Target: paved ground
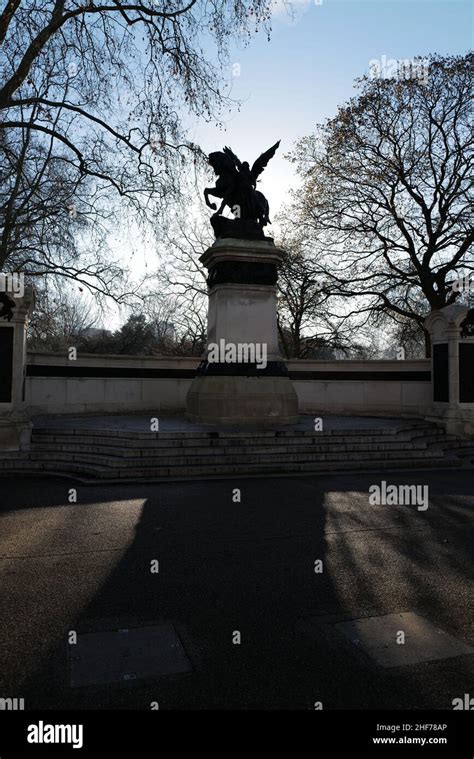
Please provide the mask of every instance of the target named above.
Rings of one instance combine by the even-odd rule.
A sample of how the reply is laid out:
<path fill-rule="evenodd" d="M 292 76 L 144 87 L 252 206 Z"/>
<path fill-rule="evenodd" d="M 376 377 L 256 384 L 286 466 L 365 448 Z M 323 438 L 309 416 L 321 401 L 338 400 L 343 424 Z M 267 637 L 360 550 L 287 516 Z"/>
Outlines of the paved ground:
<path fill-rule="evenodd" d="M 471 471 L 329 476 L 143 485 L 82 485 L 61 479 L 6 479 L 0 482 L 0 696 L 25 698 L 25 708 L 147 708 L 155 700 L 162 708 L 274 708 L 313 709 L 316 700 L 325 708 L 452 709 L 452 699 L 474 693 L 474 655 L 466 655 L 391 668 L 382 668 L 335 626 L 340 621 L 416 611 L 429 622 L 467 644 L 473 646 L 472 566 L 474 483 Z M 68 683 L 67 634 L 158 624 L 163 620 L 174 623 L 192 665 L 192 672 L 117 685 L 70 688 Z M 369 506 L 368 486 L 383 479 L 392 483 L 429 484 L 431 505 L 424 513 L 413 506 Z M 68 503 L 68 488 L 78 488 L 78 504 Z M 150 561 L 159 560 L 159 574 L 150 573 Z M 233 488 L 241 489 L 241 503 L 233 502 Z M 314 561 L 323 561 L 323 573 L 314 573 Z M 232 644 L 237 630 L 241 635 L 241 645 Z"/>

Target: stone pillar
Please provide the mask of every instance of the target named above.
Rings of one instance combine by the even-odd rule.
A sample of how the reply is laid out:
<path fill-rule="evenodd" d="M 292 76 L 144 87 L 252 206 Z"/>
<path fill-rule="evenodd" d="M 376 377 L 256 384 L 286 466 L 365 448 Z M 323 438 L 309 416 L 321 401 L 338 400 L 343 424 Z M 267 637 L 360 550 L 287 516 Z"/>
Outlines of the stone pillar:
<path fill-rule="evenodd" d="M 449 433 L 469 438 L 474 436 L 474 311 L 462 304 L 453 304 L 430 314 L 425 321 L 425 328 L 429 331 L 432 345 L 432 411 L 428 418 L 435 421 L 441 421 Z"/>
<path fill-rule="evenodd" d="M 209 271 L 208 281 L 209 297 L 207 345 L 205 355 L 187 395 L 187 417 L 194 422 L 262 426 L 297 422 L 297 396 L 279 351 L 276 308 L 276 286 L 279 266 L 285 253 L 270 240 L 245 240 L 225 238 L 218 240 L 199 258 Z"/>
<path fill-rule="evenodd" d="M 6 293 L 17 306 L 12 309 L 13 315 L 10 321 L 5 318 L 0 319 L 0 450 L 17 450 L 28 445 L 31 432 L 31 424 L 25 403 L 26 341 L 26 334 L 29 316 L 34 300 L 32 288 L 26 287 L 23 299 L 19 298 L 10 293 Z"/>

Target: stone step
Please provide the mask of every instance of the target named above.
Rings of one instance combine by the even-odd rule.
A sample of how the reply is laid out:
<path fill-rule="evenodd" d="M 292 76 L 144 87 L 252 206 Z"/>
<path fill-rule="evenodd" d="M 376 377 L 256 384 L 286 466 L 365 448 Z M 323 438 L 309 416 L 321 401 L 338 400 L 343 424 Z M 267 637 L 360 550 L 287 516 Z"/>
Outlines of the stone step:
<path fill-rule="evenodd" d="M 6 459 L 2 456 L 0 459 L 0 471 L 5 472 L 10 470 L 14 471 L 22 469 L 44 469 L 45 466 L 44 462 L 38 461 L 32 461 L 28 458 L 14 458 Z M 52 461 L 53 465 L 55 463 L 53 459 Z M 57 462 L 62 464 L 64 462 Z"/>
<path fill-rule="evenodd" d="M 7 451 L 0 451 L 0 462 L 4 461 L 15 460 L 28 460 L 29 456 L 29 451 L 9 450 Z"/>
<path fill-rule="evenodd" d="M 429 430 L 421 432 L 417 431 L 411 433 L 411 439 L 414 441 L 419 440 L 423 440 L 429 442 L 435 442 L 440 440 L 453 441 L 457 440 L 456 436 L 452 435 L 448 435 L 442 430 Z"/>
<path fill-rule="evenodd" d="M 158 433 L 82 428 L 34 427 L 30 451 L 0 453 L 0 470 L 2 474 L 23 473 L 50 473 L 108 480 L 124 480 L 205 477 L 254 474 L 286 474 L 330 471 L 425 468 L 462 466 L 464 461 L 455 454 L 468 455 L 472 442 L 458 440 L 433 423 L 415 420 L 402 426 L 316 432 L 312 430 L 268 430 L 170 431 Z"/>
<path fill-rule="evenodd" d="M 280 430 L 240 430 L 236 431 L 222 429 L 218 431 L 174 431 L 148 432 L 137 432 L 128 430 L 115 430 L 84 428 L 34 427 L 32 431 L 32 437 L 44 441 L 51 437 L 60 439 L 82 437 L 88 440 L 98 437 L 102 438 L 132 440 L 139 445 L 141 441 L 158 439 L 169 440 L 188 440 L 193 438 L 206 439 L 222 439 L 280 438 L 287 437 L 294 438 L 311 436 L 316 436 L 325 438 L 342 437 L 390 436 L 404 434 L 410 436 L 414 433 L 421 433 L 425 430 L 437 430 L 434 425 L 425 422 L 414 425 L 399 427 L 381 427 L 377 428 L 324 430 L 316 433 L 310 424 L 307 430 L 284 429 Z"/>
<path fill-rule="evenodd" d="M 459 440 L 453 439 L 455 440 L 448 440 L 443 444 L 443 448 L 454 450 L 458 449 L 462 450 L 467 449 L 467 450 L 472 449 L 474 450 L 474 440 Z"/>
<path fill-rule="evenodd" d="M 199 438 L 194 437 L 164 438 L 160 435 L 137 440 L 132 437 L 122 438 L 103 437 L 94 435 L 82 436 L 39 436 L 35 433 L 32 437 L 31 446 L 55 445 L 57 447 L 80 445 L 121 449 L 131 449 L 182 448 L 189 447 L 196 448 L 250 446 L 275 446 L 327 444 L 340 445 L 356 443 L 364 444 L 403 443 L 410 443 L 414 439 L 408 434 L 389 435 L 353 436 L 340 435 L 329 436 L 312 432 L 301 436 L 243 437 L 236 438 L 224 436 Z"/>
<path fill-rule="evenodd" d="M 460 466 L 460 462 L 454 458 L 441 457 L 424 460 L 406 459 L 392 459 L 385 461 L 374 459 L 370 461 L 307 462 L 299 463 L 289 462 L 279 463 L 276 469 L 274 463 L 223 464 L 210 466 L 191 466 L 153 467 L 130 469 L 118 469 L 67 462 L 31 462 L 27 461 L 11 462 L 9 473 L 13 473 L 17 470 L 25 474 L 29 472 L 36 474 L 41 472 L 48 473 L 83 476 L 88 475 L 95 480 L 108 480 L 133 481 L 141 479 L 193 478 L 212 478 L 217 476 L 268 474 L 290 474 L 356 471 L 372 471 L 381 469 L 448 468 Z"/>
<path fill-rule="evenodd" d="M 32 454 L 49 452 L 53 453 L 86 453 L 126 458 L 139 456 L 144 457 L 159 455 L 165 457 L 179 458 L 183 456 L 200 455 L 211 455 L 215 456 L 226 455 L 236 452 L 248 455 L 270 453 L 300 453 L 307 452 L 311 454 L 336 451 L 346 453 L 366 451 L 426 450 L 427 446 L 425 442 L 401 442 L 397 441 L 381 442 L 320 443 L 290 444 L 255 445 L 197 446 L 178 447 L 174 446 L 164 447 L 150 446 L 137 448 L 133 448 L 105 445 L 43 443 L 39 444 L 35 441 L 31 446 L 30 450 Z"/>
<path fill-rule="evenodd" d="M 273 462 L 275 463 L 311 461 L 348 461 L 347 452 L 296 453 L 291 450 L 283 453 L 272 451 L 260 454 L 232 451 L 224 456 L 220 450 L 213 455 L 204 454 L 191 456 L 185 455 L 179 457 L 179 462 L 186 465 L 209 465 L 213 466 L 217 463 Z M 80 462 L 93 465 L 97 463 L 116 468 L 129 468 L 137 466 L 161 466 L 165 464 L 172 466 L 177 466 L 174 460 L 167 456 L 147 457 L 112 457 L 102 454 L 55 452 L 53 457 L 50 452 L 36 451 L 30 451 L 30 461 L 66 461 Z M 384 461 L 391 459 L 395 454 L 397 458 L 426 459 L 442 456 L 442 451 L 433 449 L 412 450 L 408 452 L 399 449 L 398 451 L 377 451 L 373 458 Z M 367 451 L 351 452 L 350 461 L 370 461 L 373 457 L 367 455 Z"/>

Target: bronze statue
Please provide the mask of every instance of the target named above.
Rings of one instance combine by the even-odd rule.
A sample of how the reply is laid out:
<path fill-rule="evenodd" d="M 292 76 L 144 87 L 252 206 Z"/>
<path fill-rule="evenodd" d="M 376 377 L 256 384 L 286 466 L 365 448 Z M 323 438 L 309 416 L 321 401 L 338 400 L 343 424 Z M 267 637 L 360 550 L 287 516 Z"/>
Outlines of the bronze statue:
<path fill-rule="evenodd" d="M 257 179 L 267 165 L 269 161 L 275 154 L 280 142 L 280 140 L 255 161 L 251 169 L 247 162 L 241 162 L 228 146 L 221 152 L 214 152 L 209 154 L 208 159 L 218 178 L 215 187 L 205 188 L 204 193 L 206 204 L 217 213 L 210 218 L 216 237 L 264 238 L 263 228 L 270 223 L 268 202 L 264 195 L 256 189 Z M 234 219 L 229 219 L 220 215 L 227 205 L 234 215 Z M 218 210 L 215 203 L 209 201 L 209 195 L 223 199 Z"/>

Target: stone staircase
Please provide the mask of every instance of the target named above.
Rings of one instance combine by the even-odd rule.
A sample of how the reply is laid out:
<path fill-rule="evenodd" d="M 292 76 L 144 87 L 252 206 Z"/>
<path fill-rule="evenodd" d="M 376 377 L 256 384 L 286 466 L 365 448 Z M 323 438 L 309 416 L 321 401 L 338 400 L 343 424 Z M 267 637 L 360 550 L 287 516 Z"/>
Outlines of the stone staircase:
<path fill-rule="evenodd" d="M 389 427 L 343 429 L 321 432 L 287 428 L 276 431 L 172 431 L 156 433 L 78 427 L 34 427 L 29 450 L 0 453 L 0 475 L 24 473 L 72 476 L 82 480 L 126 481 L 195 478 L 211 478 L 234 475 L 292 474 L 400 469 L 446 468 L 471 464 L 474 457 L 474 441 L 460 441 L 448 435 L 437 425 L 422 421 L 415 421 Z"/>

